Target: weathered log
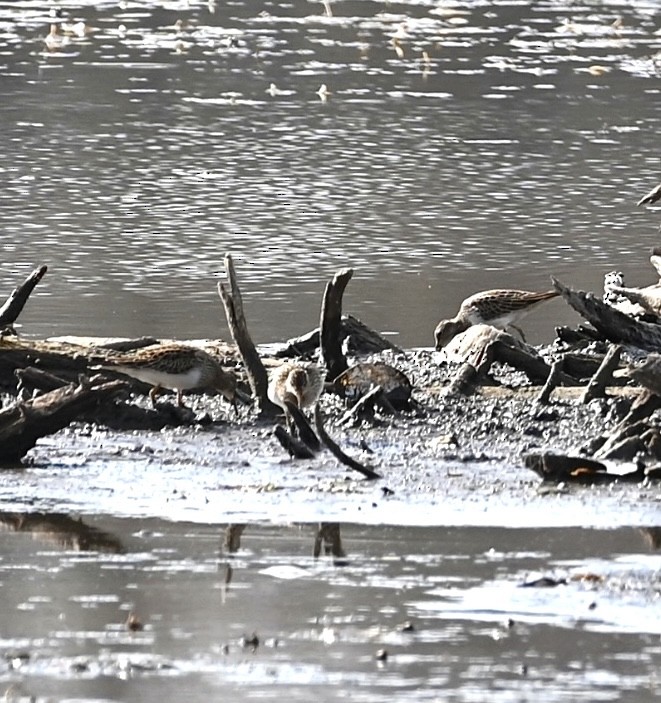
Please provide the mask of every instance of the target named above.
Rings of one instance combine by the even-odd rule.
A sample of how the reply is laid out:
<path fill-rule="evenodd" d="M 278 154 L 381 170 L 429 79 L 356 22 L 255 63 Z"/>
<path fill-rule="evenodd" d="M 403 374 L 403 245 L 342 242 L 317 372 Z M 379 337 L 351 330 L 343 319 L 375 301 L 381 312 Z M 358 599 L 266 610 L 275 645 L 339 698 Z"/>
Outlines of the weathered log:
<path fill-rule="evenodd" d="M 238 284 L 231 255 L 227 254 L 224 259 L 224 263 L 229 285 L 228 291 L 222 283 L 218 283 L 218 292 L 223 303 L 228 323 L 232 337 L 239 350 L 248 378 L 249 383 L 253 396 L 257 403 L 260 416 L 271 418 L 279 413 L 280 409 L 270 401 L 267 394 L 268 384 L 268 375 L 249 333 L 243 309 L 242 298 Z"/>
<path fill-rule="evenodd" d="M 340 334 L 341 344 L 346 347 L 349 352 L 356 355 L 366 355 L 375 354 L 385 351 L 391 351 L 402 354 L 402 350 L 377 332 L 368 327 L 356 317 L 350 314 L 341 315 Z M 277 358 L 283 358 L 298 357 L 310 355 L 316 351 L 320 345 L 319 328 L 315 329 L 301 336 L 287 340 L 284 347 L 278 348 L 274 355 Z"/>
<path fill-rule="evenodd" d="M 353 269 L 342 269 L 335 274 L 333 278 L 326 286 L 322 303 L 320 319 L 320 355 L 321 361 L 326 367 L 328 380 L 332 381 L 349 367 L 342 349 L 342 332 L 341 328 L 342 300 L 344 291 L 353 274 Z"/>
<path fill-rule="evenodd" d="M 19 286 L 14 289 L 0 309 L 0 328 L 5 327 L 14 323 L 23 309 L 30 295 L 47 271 L 47 266 L 43 265 L 32 271 L 25 281 Z"/>
<path fill-rule="evenodd" d="M 340 462 L 361 473 L 362 475 L 371 480 L 381 478 L 379 474 L 369 467 L 360 463 L 343 452 L 339 446 L 331 439 L 324 427 L 318 402 L 314 407 L 314 417 L 316 430 L 319 437 L 323 443 Z"/>
<path fill-rule="evenodd" d="M 605 396 L 606 387 L 613 377 L 613 371 L 619 366 L 622 350 L 621 346 L 617 345 L 611 345 L 599 368 L 593 376 L 581 397 L 581 403 L 586 404 L 595 398 Z"/>
<path fill-rule="evenodd" d="M 661 351 L 661 325 L 637 320 L 608 305 L 592 293 L 578 290 L 573 290 L 552 277 L 552 283 L 571 307 L 589 322 L 605 337 L 612 342 L 620 344 L 629 344 L 648 351 Z"/>
<path fill-rule="evenodd" d="M 55 390 L 28 401 L 18 401 L 0 412 L 0 463 L 7 465 L 16 464 L 36 443 L 39 438 L 54 433 L 65 427 L 80 415 L 94 407 L 98 403 L 107 401 L 126 388 L 126 383 L 119 381 L 96 384 L 84 382 L 77 385 L 71 384 Z"/>

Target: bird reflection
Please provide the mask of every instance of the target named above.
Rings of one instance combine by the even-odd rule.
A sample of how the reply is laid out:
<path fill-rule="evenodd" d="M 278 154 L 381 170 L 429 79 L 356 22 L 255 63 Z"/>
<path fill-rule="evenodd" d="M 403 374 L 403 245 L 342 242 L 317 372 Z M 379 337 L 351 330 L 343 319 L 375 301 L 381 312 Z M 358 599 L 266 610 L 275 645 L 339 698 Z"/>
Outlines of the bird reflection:
<path fill-rule="evenodd" d="M 65 514 L 57 513 L 48 514 L 36 512 L 30 513 L 0 512 L 0 529 L 15 532 L 24 532 L 32 534 L 33 538 L 55 544 L 69 550 L 86 551 L 97 551 L 109 553 L 123 553 L 125 549 L 121 542 L 116 536 L 85 524 L 81 519 L 74 519 Z"/>

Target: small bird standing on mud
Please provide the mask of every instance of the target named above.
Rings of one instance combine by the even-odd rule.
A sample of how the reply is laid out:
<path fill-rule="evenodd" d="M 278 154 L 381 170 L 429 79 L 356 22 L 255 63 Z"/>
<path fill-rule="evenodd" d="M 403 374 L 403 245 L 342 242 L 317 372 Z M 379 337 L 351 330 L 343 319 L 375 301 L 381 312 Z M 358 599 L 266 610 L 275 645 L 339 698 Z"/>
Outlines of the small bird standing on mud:
<path fill-rule="evenodd" d="M 471 325 L 484 324 L 503 329 L 510 327 L 516 329 L 525 341 L 524 333 L 514 324 L 539 304 L 561 294 L 557 291 L 534 292 L 518 290 L 496 289 L 477 293 L 465 299 L 462 303 L 456 316 L 439 322 L 434 333 L 437 351 L 441 349 L 449 343 L 452 338 L 468 329 Z"/>
<path fill-rule="evenodd" d="M 319 397 L 324 387 L 325 372 L 316 364 L 288 362 L 271 372 L 267 393 L 270 400 L 275 404 L 287 411 L 286 401 L 291 402 L 300 409 L 313 405 Z"/>
<path fill-rule="evenodd" d="M 154 347 L 149 347 L 132 352 L 109 357 L 106 363 L 97 368 L 116 371 L 152 385 L 149 395 L 153 405 L 163 387 L 176 391 L 178 405 L 183 408 L 182 391 L 195 389 L 210 388 L 220 392 L 233 406 L 236 412 L 237 382 L 235 374 L 224 369 L 218 360 L 204 350 L 184 344 L 173 343 Z"/>

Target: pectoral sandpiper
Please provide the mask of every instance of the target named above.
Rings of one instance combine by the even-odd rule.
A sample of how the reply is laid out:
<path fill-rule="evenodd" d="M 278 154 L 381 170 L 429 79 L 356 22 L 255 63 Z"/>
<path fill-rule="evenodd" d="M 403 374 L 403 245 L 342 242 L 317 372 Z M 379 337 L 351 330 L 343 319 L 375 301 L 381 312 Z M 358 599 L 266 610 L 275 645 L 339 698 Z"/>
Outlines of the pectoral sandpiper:
<path fill-rule="evenodd" d="M 300 409 L 313 405 L 321 394 L 324 386 L 325 373 L 318 365 L 298 362 L 287 362 L 271 372 L 267 393 L 270 400 L 287 411 L 285 400 L 292 402 Z"/>
<path fill-rule="evenodd" d="M 523 336 L 522 331 L 514 324 L 540 303 L 558 296 L 560 292 L 554 291 L 535 292 L 518 290 L 496 289 L 476 293 L 463 301 L 456 316 L 439 322 L 434 333 L 437 351 L 447 345 L 452 338 L 468 329 L 471 325 L 480 324 L 485 324 L 502 329 L 513 327 Z"/>
<path fill-rule="evenodd" d="M 220 392 L 236 409 L 237 381 L 235 374 L 224 369 L 218 360 L 204 350 L 188 345 L 175 343 L 141 349 L 133 352 L 110 357 L 100 368 L 113 370 L 154 386 L 149 393 L 151 401 L 155 405 L 156 397 L 164 387 L 176 391 L 178 406 L 183 406 L 182 394 L 184 390 L 207 388 Z"/>

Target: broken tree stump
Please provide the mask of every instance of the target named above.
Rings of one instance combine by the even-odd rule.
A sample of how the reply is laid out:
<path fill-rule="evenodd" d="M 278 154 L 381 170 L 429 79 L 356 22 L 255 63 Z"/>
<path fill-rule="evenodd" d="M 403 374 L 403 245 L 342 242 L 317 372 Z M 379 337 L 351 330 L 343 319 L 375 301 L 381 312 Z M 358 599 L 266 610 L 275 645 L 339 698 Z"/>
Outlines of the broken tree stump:
<path fill-rule="evenodd" d="M 343 293 L 353 274 L 353 269 L 342 269 L 335 274 L 333 278 L 327 285 L 323 297 L 320 319 L 320 350 L 322 363 L 326 366 L 329 381 L 333 381 L 349 367 L 342 349 L 342 335 L 341 322 Z"/>
<path fill-rule="evenodd" d="M 229 291 L 222 283 L 218 283 L 218 292 L 224 307 L 231 334 L 241 356 L 248 377 L 248 381 L 254 398 L 257 402 L 260 416 L 271 418 L 280 413 L 280 409 L 270 401 L 267 394 L 268 384 L 268 375 L 249 333 L 243 309 L 242 298 L 231 255 L 227 254 L 224 259 L 224 263 L 229 285 Z"/>
<path fill-rule="evenodd" d="M 19 286 L 14 289 L 0 309 L 0 328 L 12 325 L 16 320 L 22 311 L 30 295 L 36 286 L 41 280 L 47 271 L 47 266 L 43 265 L 32 271 L 25 281 Z"/>
<path fill-rule="evenodd" d="M 56 432 L 65 427 L 80 415 L 94 407 L 98 403 L 110 400 L 113 396 L 126 388 L 126 384 L 120 380 L 106 383 L 91 383 L 87 382 L 67 385 L 28 401 L 18 401 L 0 412 L 0 464 L 13 465 L 19 462 L 29 450 L 33 448 L 39 438 Z"/>

